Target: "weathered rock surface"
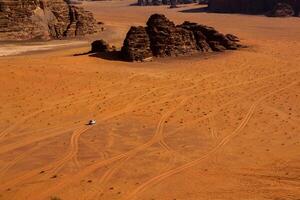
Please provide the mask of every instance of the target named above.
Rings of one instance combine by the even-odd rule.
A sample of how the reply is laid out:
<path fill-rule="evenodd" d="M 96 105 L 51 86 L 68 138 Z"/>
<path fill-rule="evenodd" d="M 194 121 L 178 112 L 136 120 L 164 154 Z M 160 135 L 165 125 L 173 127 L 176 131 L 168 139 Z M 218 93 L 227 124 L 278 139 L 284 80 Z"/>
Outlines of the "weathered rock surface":
<path fill-rule="evenodd" d="M 189 54 L 197 51 L 196 45 L 196 41 L 192 32 L 179 26 L 176 27 L 174 23 L 167 19 L 164 15 L 154 14 L 149 19 L 147 23 L 147 32 L 150 40 L 150 44 L 153 55 L 158 57 L 173 56 Z"/>
<path fill-rule="evenodd" d="M 124 41 L 121 53 L 126 60 L 131 61 L 142 61 L 153 56 L 158 57 L 189 55 L 199 52 L 208 52 L 230 50 L 237 50 L 240 46 L 237 42 L 240 40 L 235 36 L 231 34 L 223 35 L 213 28 L 195 23 L 189 22 L 185 22 L 182 24 L 177 26 L 163 15 L 155 14 L 148 18 L 147 27 L 131 27 Z"/>
<path fill-rule="evenodd" d="M 127 35 L 122 48 L 121 53 L 122 57 L 127 60 L 130 61 L 142 61 L 146 59 L 150 58 L 153 56 L 150 45 L 150 40 L 146 30 L 147 29 L 141 26 L 137 26 L 139 27 L 131 27 Z"/>
<path fill-rule="evenodd" d="M 158 5 L 168 5 L 185 4 L 194 3 L 197 1 L 195 0 L 138 0 L 137 3 L 137 4 L 141 6 Z"/>
<path fill-rule="evenodd" d="M 208 6 L 210 11 L 217 12 L 237 13 L 258 14 L 267 14 L 271 16 L 290 16 L 294 15 L 295 16 L 299 16 L 300 4 L 300 0 L 209 0 L 209 2 Z"/>
<path fill-rule="evenodd" d="M 0 0 L 0 40 L 12 40 L 16 39 L 20 40 L 37 39 L 59 39 L 65 37 L 81 36 L 95 33 L 98 29 L 98 25 L 90 12 L 84 10 L 83 8 L 70 5 L 68 0 Z"/>

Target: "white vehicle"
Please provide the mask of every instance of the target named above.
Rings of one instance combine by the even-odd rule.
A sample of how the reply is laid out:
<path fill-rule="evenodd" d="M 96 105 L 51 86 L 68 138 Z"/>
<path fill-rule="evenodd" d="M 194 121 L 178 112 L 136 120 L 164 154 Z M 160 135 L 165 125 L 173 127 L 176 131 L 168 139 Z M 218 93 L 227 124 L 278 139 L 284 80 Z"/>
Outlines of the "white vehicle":
<path fill-rule="evenodd" d="M 89 125 L 95 125 L 96 124 L 96 120 L 90 120 L 88 124 Z"/>

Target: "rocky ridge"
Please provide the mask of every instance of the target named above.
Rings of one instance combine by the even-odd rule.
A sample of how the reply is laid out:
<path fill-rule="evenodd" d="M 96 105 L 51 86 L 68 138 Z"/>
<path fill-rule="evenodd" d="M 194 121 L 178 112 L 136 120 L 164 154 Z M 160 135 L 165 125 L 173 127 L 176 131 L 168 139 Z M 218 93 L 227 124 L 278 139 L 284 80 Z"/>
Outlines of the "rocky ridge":
<path fill-rule="evenodd" d="M 15 40 L 44 39 L 60 39 L 66 37 L 85 36 L 83 35 L 92 34 L 98 31 L 99 29 L 98 25 L 92 14 L 82 8 L 70 4 L 68 0 L 0 0 L 0 40 Z"/>

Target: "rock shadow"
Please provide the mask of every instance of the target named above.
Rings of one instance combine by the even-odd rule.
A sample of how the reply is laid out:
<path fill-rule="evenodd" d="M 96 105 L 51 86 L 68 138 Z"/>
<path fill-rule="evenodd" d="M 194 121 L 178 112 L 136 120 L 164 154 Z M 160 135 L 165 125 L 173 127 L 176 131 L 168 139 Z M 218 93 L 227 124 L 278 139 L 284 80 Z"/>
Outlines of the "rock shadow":
<path fill-rule="evenodd" d="M 126 60 L 122 58 L 121 51 L 102 52 L 94 52 L 90 51 L 88 52 L 75 54 L 72 56 L 82 56 L 87 55 L 91 57 L 101 58 L 101 59 L 113 61 L 121 61 L 126 62 Z"/>
<path fill-rule="evenodd" d="M 208 8 L 209 7 L 198 7 L 200 8 L 195 8 L 183 10 L 182 10 L 178 12 L 187 13 L 211 13 Z"/>

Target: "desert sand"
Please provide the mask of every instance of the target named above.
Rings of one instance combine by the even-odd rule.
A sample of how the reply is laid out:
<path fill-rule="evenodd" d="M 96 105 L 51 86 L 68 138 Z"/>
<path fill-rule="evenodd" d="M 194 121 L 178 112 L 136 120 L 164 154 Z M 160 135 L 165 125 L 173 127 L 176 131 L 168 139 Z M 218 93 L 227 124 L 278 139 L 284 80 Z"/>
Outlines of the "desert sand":
<path fill-rule="evenodd" d="M 0 57 L 0 200 L 41 200 L 45 199 L 78 200 L 230 200 L 249 199 L 296 200 L 300 198 L 300 64 L 300 20 L 296 18 L 268 18 L 261 16 L 203 13 L 197 11 L 198 5 L 180 6 L 177 10 L 166 7 L 143 7 L 129 6 L 133 1 L 120 1 L 90 2 L 83 4 L 87 9 L 93 11 L 98 21 L 103 21 L 108 28 L 100 37 L 119 47 L 130 25 L 143 25 L 151 13 L 162 13 L 178 23 L 188 20 L 213 26 L 223 32 L 236 34 L 248 48 L 221 54 L 160 59 L 145 63 L 131 63 L 101 58 L 89 55 L 73 56 L 77 54 L 89 51 L 89 45 L 13 56 Z M 92 127 L 85 124 L 92 118 L 98 123 Z"/>

